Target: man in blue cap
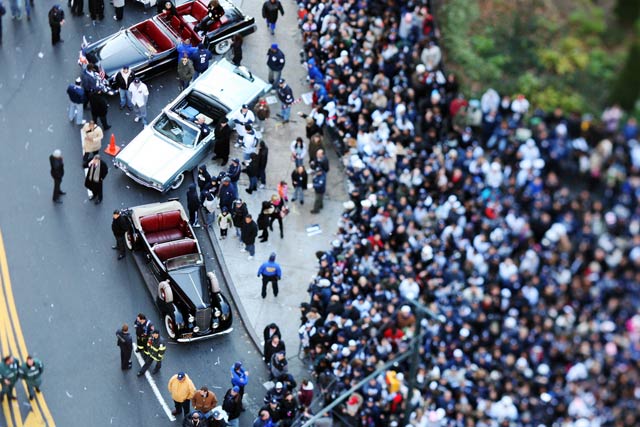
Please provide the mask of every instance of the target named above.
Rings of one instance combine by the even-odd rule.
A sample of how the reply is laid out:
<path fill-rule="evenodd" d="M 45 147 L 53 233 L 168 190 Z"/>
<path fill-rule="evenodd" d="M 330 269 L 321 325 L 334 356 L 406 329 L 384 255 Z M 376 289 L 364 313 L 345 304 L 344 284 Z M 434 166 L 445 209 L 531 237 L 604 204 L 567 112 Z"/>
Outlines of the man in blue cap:
<path fill-rule="evenodd" d="M 258 277 L 262 276 L 262 290 L 261 295 L 263 299 L 266 298 L 267 283 L 272 283 L 273 287 L 273 293 L 276 298 L 278 294 L 278 282 L 281 278 L 281 269 L 280 265 L 276 261 L 276 253 L 272 252 L 270 256 L 268 261 L 263 263 L 260 267 L 257 274 Z"/>
<path fill-rule="evenodd" d="M 268 79 L 269 83 L 273 84 L 281 78 L 281 74 L 285 64 L 285 56 L 283 52 L 279 49 L 278 44 L 272 44 L 267 53 L 267 65 L 269 69 Z"/>

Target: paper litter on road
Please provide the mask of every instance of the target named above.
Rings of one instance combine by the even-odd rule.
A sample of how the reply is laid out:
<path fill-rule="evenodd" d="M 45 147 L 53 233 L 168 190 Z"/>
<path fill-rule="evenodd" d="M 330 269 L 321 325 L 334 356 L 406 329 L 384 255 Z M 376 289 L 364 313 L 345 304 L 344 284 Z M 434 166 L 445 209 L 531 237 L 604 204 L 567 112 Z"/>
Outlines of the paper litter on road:
<path fill-rule="evenodd" d="M 306 227 L 307 236 L 311 236 L 323 233 L 322 232 L 322 230 L 319 224 L 312 224 Z"/>
<path fill-rule="evenodd" d="M 276 97 L 272 95 L 270 95 L 265 98 L 268 104 L 276 104 L 278 101 Z"/>

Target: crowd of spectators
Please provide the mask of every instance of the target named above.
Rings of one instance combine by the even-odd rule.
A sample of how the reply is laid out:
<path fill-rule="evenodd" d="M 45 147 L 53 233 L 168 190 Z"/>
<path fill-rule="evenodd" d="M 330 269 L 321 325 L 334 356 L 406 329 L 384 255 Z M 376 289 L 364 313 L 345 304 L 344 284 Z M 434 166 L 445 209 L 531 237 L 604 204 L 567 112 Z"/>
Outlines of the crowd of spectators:
<path fill-rule="evenodd" d="M 507 97 L 490 88 L 478 102 L 468 102 L 460 92 L 455 76 L 444 71 L 438 31 L 427 0 L 300 0 L 298 14 L 309 81 L 314 90 L 314 107 L 309 117 L 332 140 L 343 157 L 351 193 L 330 250 L 318 254 L 320 270 L 309 288 L 310 302 L 302 304 L 301 341 L 312 362 L 318 388 L 327 403 L 387 362 L 408 350 L 415 331 L 417 312 L 405 301 L 414 300 L 447 318 L 443 324 L 425 318 L 415 390 L 410 390 L 406 360 L 381 373 L 333 411 L 334 421 L 354 426 L 379 427 L 410 424 L 419 427 L 452 426 L 552 426 L 573 427 L 626 426 L 639 424 L 637 404 L 640 394 L 640 148 L 637 123 L 613 106 L 599 120 L 577 113 L 535 111 L 524 96 Z M 410 421 L 401 419 L 405 404 L 412 408 Z"/>

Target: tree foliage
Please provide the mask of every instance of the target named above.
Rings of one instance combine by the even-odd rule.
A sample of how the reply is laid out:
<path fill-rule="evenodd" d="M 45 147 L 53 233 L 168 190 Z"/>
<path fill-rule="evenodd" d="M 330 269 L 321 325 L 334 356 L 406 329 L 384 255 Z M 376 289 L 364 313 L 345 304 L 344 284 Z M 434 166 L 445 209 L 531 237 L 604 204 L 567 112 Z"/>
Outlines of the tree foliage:
<path fill-rule="evenodd" d="M 489 86 L 504 94 L 524 93 L 538 107 L 548 110 L 557 107 L 565 109 L 598 112 L 612 99 L 619 99 L 623 91 L 617 82 L 626 81 L 633 72 L 638 83 L 640 57 L 630 47 L 638 43 L 628 31 L 608 20 L 615 19 L 612 13 L 599 3 L 588 0 L 556 0 L 552 2 L 540 0 L 480 0 L 476 1 L 448 0 L 442 3 L 438 12 L 442 26 L 443 43 L 447 61 L 471 90 L 470 96 L 478 96 Z M 624 0 L 618 0 L 617 7 L 632 9 Z M 637 97 L 637 92 L 627 91 L 627 98 Z M 640 0 L 632 0 L 636 4 L 640 5 Z M 625 106 L 631 101 L 625 99 Z"/>

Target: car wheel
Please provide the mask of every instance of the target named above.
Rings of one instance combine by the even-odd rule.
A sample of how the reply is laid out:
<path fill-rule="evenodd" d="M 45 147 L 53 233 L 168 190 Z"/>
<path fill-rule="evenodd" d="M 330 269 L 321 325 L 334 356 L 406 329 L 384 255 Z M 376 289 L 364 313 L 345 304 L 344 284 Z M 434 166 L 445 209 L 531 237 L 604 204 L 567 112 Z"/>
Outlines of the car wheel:
<path fill-rule="evenodd" d="M 216 54 L 217 54 L 221 55 L 226 53 L 231 47 L 231 39 L 225 39 L 216 44 L 214 48 Z"/>
<path fill-rule="evenodd" d="M 171 185 L 170 188 L 173 190 L 175 190 L 179 188 L 183 182 L 184 180 L 184 172 L 177 177 Z"/>
<path fill-rule="evenodd" d="M 135 237 L 131 231 L 126 231 L 124 236 L 125 240 L 125 244 L 127 248 L 131 251 L 133 251 L 135 246 Z"/>
<path fill-rule="evenodd" d="M 177 327 L 174 319 L 172 315 L 168 314 L 166 314 L 164 319 L 165 327 L 168 337 L 172 339 L 175 339 L 177 335 Z"/>
<path fill-rule="evenodd" d="M 173 295 L 171 287 L 168 281 L 166 280 L 165 280 L 158 283 L 158 297 L 164 302 L 169 304 L 173 302 Z"/>

